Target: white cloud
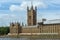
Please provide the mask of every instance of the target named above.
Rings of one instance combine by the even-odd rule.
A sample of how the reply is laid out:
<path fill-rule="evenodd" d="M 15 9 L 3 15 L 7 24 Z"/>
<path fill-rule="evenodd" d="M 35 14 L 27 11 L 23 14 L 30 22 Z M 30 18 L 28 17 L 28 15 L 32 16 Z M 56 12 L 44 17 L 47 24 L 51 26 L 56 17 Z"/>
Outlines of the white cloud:
<path fill-rule="evenodd" d="M 26 4 L 28 3 L 24 2 L 22 2 L 24 3 L 18 6 L 16 5 L 11 5 L 10 8 L 11 11 L 19 11 L 27 9 L 26 8 Z"/>
<path fill-rule="evenodd" d="M 2 25 L 3 27 L 3 25 L 8 26 L 5 24 L 9 24 L 11 22 L 20 21 L 19 19 L 18 21 L 18 16 L 14 14 L 0 14 L 0 22 Z M 1 26 L 1 25 L 0 24 L 0 26 Z"/>
<path fill-rule="evenodd" d="M 3 25 L 7 26 L 10 22 L 12 16 L 13 18 L 13 15 L 5 14 L 0 14 L 0 26 L 5 26 Z"/>
<path fill-rule="evenodd" d="M 30 8 L 31 4 L 31 1 L 23 1 L 19 6 L 15 5 L 11 5 L 10 8 L 11 11 L 18 11 L 25 10 L 28 5 Z M 47 8 L 47 5 L 40 1 L 35 1 L 34 0 L 33 5 L 41 8 Z"/>
<path fill-rule="evenodd" d="M 25 21 L 24 23 L 26 23 L 26 22 L 24 17 L 22 16 L 21 16 L 14 14 L 0 14 L 0 26 L 5 26 L 3 25 L 7 26 L 9 23 L 14 22 L 21 22 Z M 24 19 L 24 20 L 23 21 L 23 19 Z"/>
<path fill-rule="evenodd" d="M 0 18 L 1 18 L 4 16 L 9 14 L 0 14 Z"/>
<path fill-rule="evenodd" d="M 10 0 L 0 0 L 1 4 L 3 2 L 12 2 L 19 3 L 23 1 L 42 1 L 40 0 L 12 0 L 14 1 Z"/>
<path fill-rule="evenodd" d="M 0 20 L 2 18 L 7 19 L 16 17 L 16 15 L 12 14 L 0 14 Z"/>
<path fill-rule="evenodd" d="M 12 11 L 16 11 L 14 10 L 20 9 L 19 6 L 13 5 L 11 5 L 10 10 Z"/>
<path fill-rule="evenodd" d="M 41 8 L 47 8 L 47 6 L 44 2 L 40 1 L 35 1 L 34 0 L 33 5 L 38 7 Z"/>

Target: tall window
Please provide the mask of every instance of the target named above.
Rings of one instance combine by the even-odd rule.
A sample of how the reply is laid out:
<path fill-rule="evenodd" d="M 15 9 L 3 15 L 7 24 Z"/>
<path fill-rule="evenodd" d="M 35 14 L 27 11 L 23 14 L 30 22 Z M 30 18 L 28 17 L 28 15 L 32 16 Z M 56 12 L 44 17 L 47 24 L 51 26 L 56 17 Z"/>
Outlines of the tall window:
<path fill-rule="evenodd" d="M 29 19 L 31 19 L 31 16 L 29 16 Z"/>

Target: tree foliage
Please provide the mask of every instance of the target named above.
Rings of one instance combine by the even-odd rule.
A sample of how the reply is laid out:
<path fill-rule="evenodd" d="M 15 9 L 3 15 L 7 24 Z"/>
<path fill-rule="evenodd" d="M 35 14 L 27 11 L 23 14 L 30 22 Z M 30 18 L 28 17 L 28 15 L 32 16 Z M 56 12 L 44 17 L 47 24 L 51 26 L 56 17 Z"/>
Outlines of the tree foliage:
<path fill-rule="evenodd" d="M 9 27 L 0 27 L 0 35 L 5 35 L 9 33 Z"/>

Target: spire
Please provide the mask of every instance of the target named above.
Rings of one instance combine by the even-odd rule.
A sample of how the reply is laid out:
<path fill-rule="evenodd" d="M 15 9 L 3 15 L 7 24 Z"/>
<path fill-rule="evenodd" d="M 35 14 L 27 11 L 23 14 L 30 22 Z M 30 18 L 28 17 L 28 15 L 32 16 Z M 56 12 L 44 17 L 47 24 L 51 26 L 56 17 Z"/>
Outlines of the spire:
<path fill-rule="evenodd" d="M 27 10 L 29 10 L 29 7 L 27 5 Z"/>
<path fill-rule="evenodd" d="M 22 21 L 22 26 L 24 26 L 23 22 Z"/>
<path fill-rule="evenodd" d="M 35 5 L 35 10 L 37 10 L 37 7 Z"/>
<path fill-rule="evenodd" d="M 31 0 L 31 9 L 33 9 L 33 4 Z"/>

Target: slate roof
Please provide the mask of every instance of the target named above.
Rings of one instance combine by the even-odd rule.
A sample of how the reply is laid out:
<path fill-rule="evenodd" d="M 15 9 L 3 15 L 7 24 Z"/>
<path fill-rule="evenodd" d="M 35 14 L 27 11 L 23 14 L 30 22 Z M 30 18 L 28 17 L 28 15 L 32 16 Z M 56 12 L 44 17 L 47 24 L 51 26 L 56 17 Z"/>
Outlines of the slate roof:
<path fill-rule="evenodd" d="M 53 19 L 55 20 L 50 20 L 44 21 L 43 25 L 44 24 L 60 24 L 60 19 Z"/>

